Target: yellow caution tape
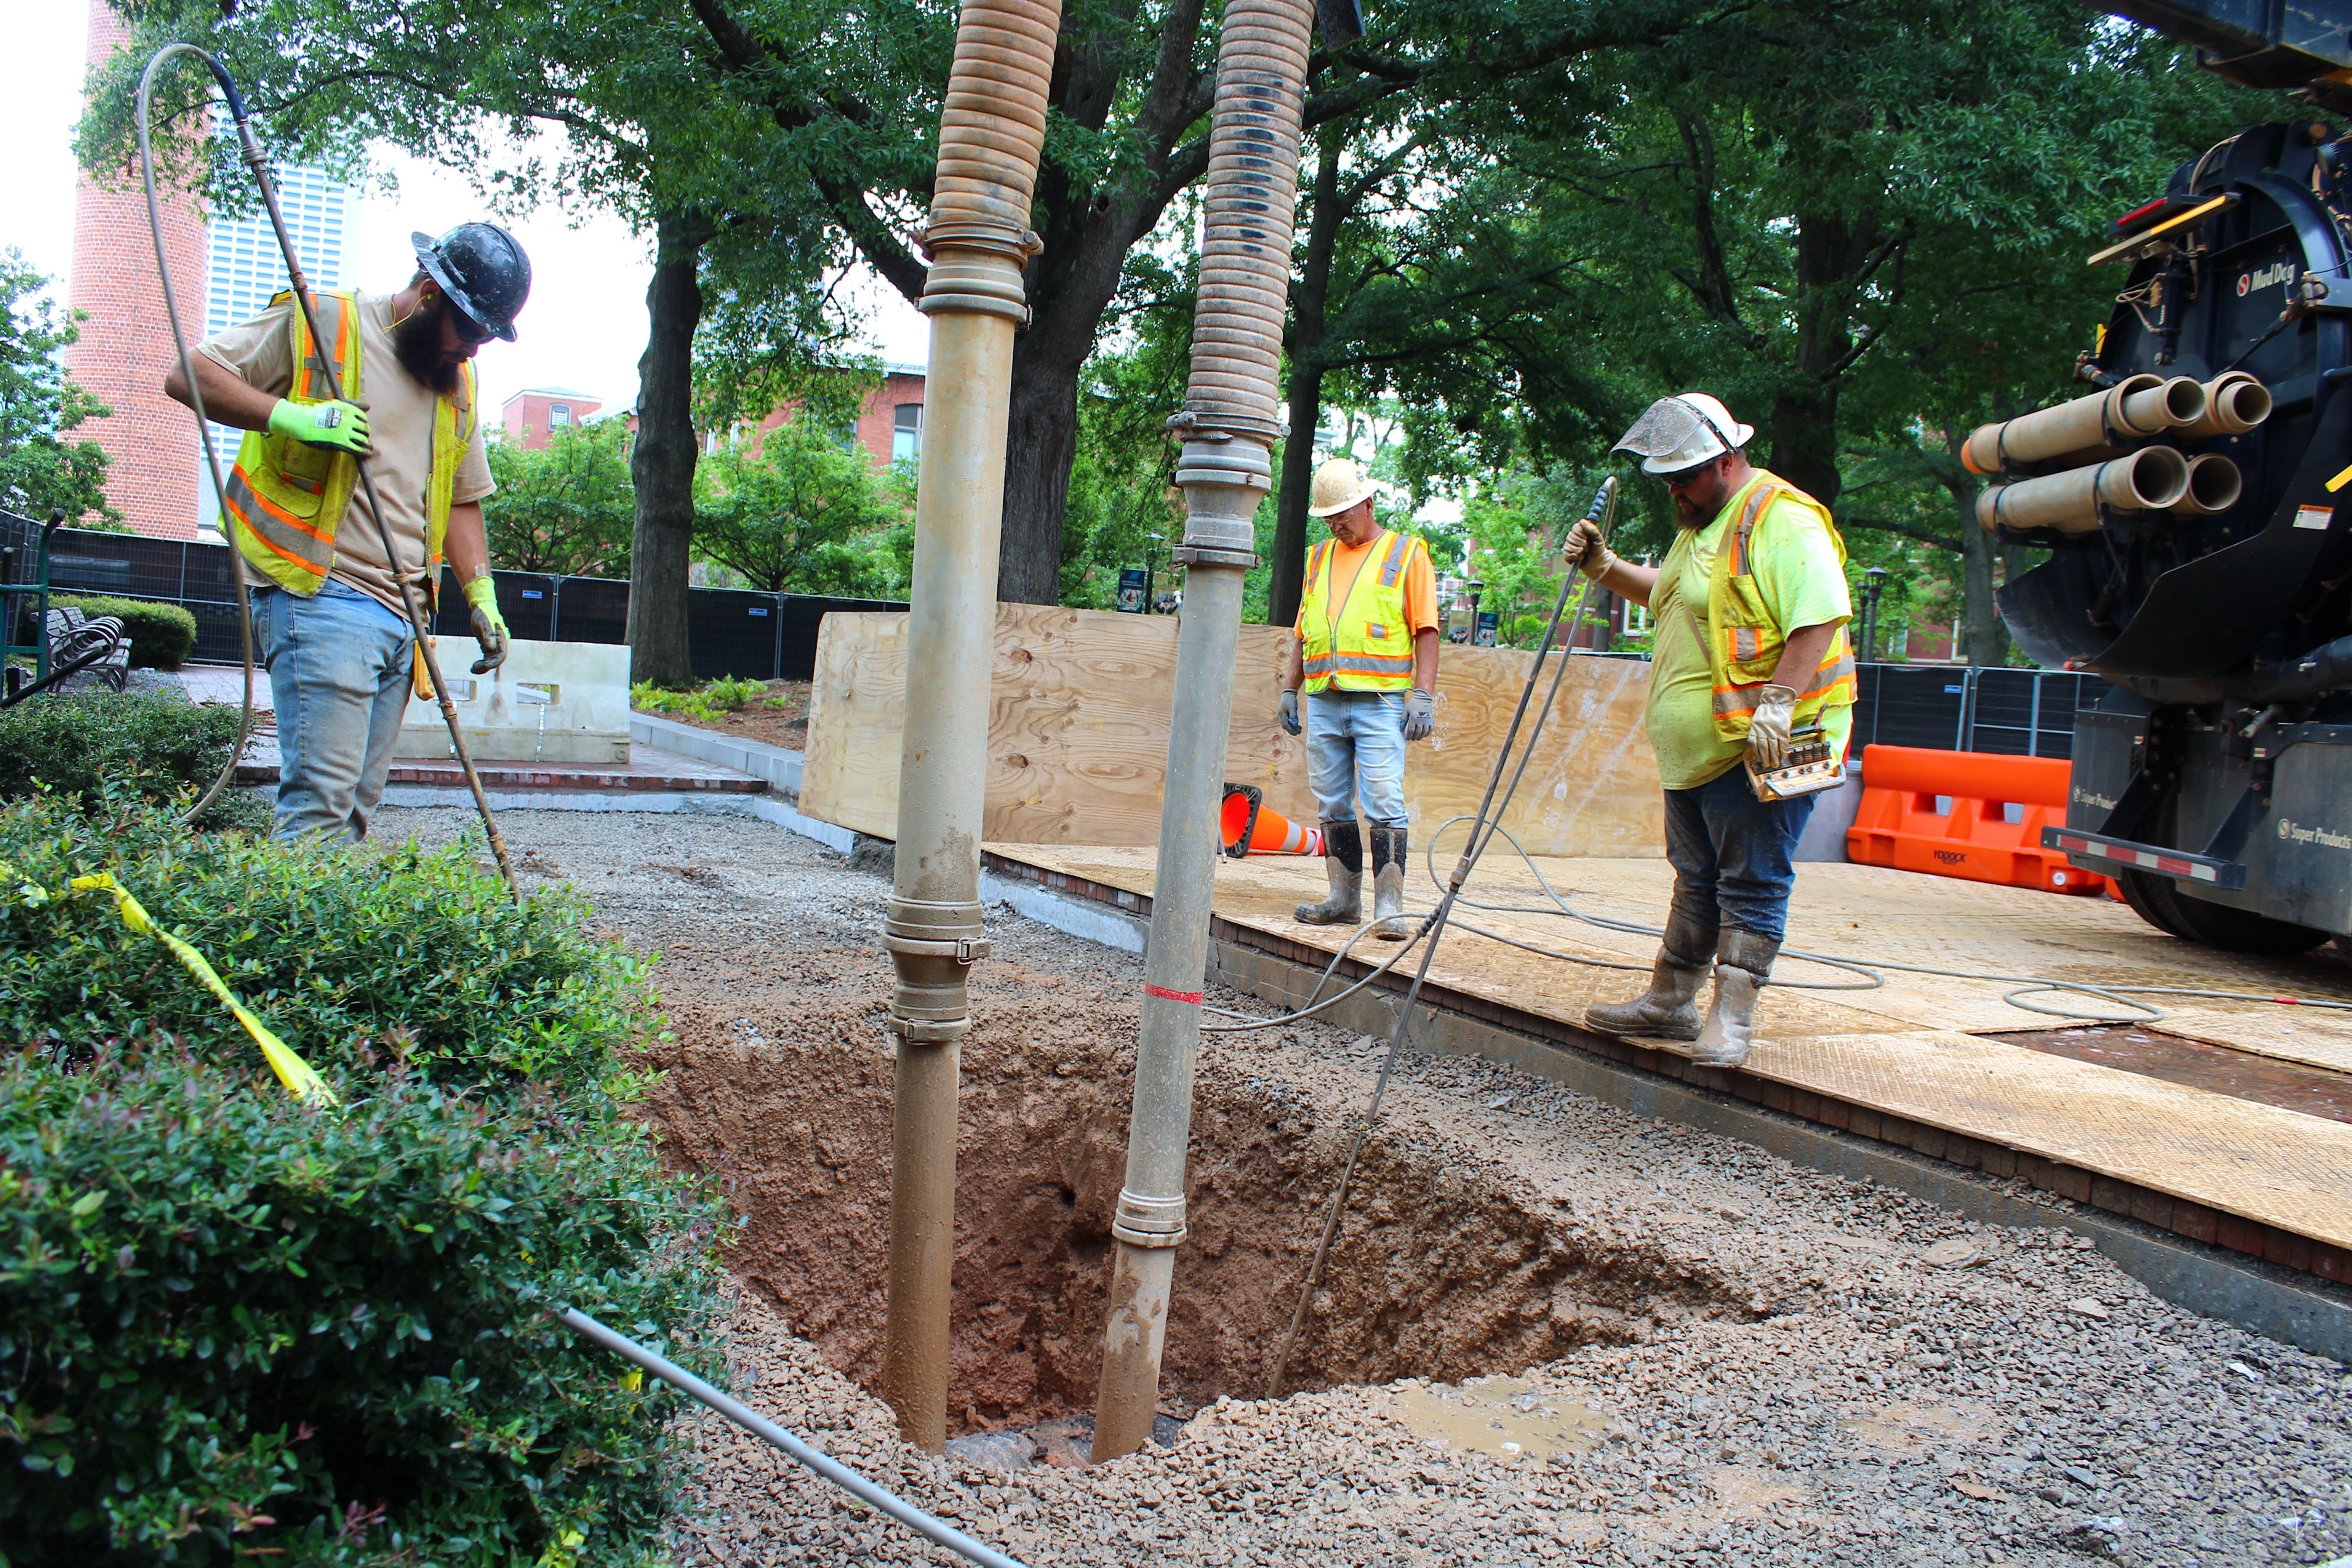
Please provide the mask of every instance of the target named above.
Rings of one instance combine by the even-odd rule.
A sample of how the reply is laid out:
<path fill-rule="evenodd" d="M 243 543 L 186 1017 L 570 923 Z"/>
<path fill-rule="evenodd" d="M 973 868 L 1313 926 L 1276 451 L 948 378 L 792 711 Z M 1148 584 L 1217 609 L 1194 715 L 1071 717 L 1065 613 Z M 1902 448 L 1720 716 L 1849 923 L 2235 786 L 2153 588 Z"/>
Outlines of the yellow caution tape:
<path fill-rule="evenodd" d="M 338 1103 L 320 1075 L 236 998 L 201 953 L 185 940 L 156 925 L 136 898 L 114 881 L 110 873 L 72 878 L 71 888 L 100 890 L 112 894 L 124 924 L 134 931 L 152 935 L 163 944 L 231 1012 L 259 1046 L 281 1083 L 299 1099 L 316 1099 L 329 1106 Z"/>

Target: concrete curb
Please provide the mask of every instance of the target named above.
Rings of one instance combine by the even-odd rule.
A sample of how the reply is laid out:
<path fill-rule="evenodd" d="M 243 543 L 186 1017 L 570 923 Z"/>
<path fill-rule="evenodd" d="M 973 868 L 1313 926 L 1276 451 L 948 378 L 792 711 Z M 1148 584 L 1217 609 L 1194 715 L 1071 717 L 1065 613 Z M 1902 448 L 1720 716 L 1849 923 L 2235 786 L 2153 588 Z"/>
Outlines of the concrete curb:
<path fill-rule="evenodd" d="M 804 759 L 803 753 L 703 728 L 653 715 L 632 712 L 630 725 L 632 741 L 735 769 L 766 780 L 771 789 L 795 796 L 800 792 Z"/>

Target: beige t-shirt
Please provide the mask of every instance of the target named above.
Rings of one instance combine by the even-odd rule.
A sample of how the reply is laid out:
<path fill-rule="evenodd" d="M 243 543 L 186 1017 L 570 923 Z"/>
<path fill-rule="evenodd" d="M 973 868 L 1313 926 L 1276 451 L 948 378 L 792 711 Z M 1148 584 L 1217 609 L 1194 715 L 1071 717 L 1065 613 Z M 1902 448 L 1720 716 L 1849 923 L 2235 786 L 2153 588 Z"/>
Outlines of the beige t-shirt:
<path fill-rule="evenodd" d="M 367 410 L 375 456 L 368 463 L 402 561 L 412 570 L 424 560 L 436 394 L 400 366 L 391 338 L 391 296 L 357 295 L 361 336 L 361 402 Z M 283 398 L 293 383 L 289 321 L 295 307 L 290 299 L 204 342 L 200 350 L 259 392 Z M 383 558 L 382 542 L 362 488 L 357 489 L 335 538 L 336 558 L 329 575 L 404 615 L 399 589 Z M 487 462 L 482 423 L 477 415 L 471 440 L 459 464 L 452 504 L 477 501 L 496 489 Z M 245 567 L 247 582 L 267 587 L 267 580 Z"/>

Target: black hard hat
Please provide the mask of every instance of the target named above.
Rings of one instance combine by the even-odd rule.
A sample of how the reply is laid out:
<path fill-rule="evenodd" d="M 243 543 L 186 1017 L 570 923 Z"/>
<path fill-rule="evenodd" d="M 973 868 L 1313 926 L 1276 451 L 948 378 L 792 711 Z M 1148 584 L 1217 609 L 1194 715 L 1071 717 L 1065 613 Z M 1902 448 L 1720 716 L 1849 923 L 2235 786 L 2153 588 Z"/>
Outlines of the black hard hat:
<path fill-rule="evenodd" d="M 531 266 L 519 243 L 504 229 L 488 223 L 469 222 L 457 225 L 437 240 L 421 231 L 411 234 L 418 264 L 457 308 L 496 338 L 511 342 L 518 337 L 512 321 L 527 300 L 531 282 Z"/>

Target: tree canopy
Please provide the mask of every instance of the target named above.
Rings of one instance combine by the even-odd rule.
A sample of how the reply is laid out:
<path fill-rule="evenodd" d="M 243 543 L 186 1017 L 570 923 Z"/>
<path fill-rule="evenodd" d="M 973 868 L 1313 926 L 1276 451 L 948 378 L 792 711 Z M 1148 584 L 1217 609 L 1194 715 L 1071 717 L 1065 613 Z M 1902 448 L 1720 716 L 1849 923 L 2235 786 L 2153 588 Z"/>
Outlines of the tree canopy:
<path fill-rule="evenodd" d="M 44 520 L 55 509 L 82 527 L 119 527 L 121 514 L 106 501 L 107 455 L 95 441 L 73 439 L 72 433 L 88 420 L 105 416 L 110 411 L 66 374 L 56 355 L 79 339 L 79 316 L 39 296 L 47 282 L 14 247 L 0 251 L 0 505 Z"/>

